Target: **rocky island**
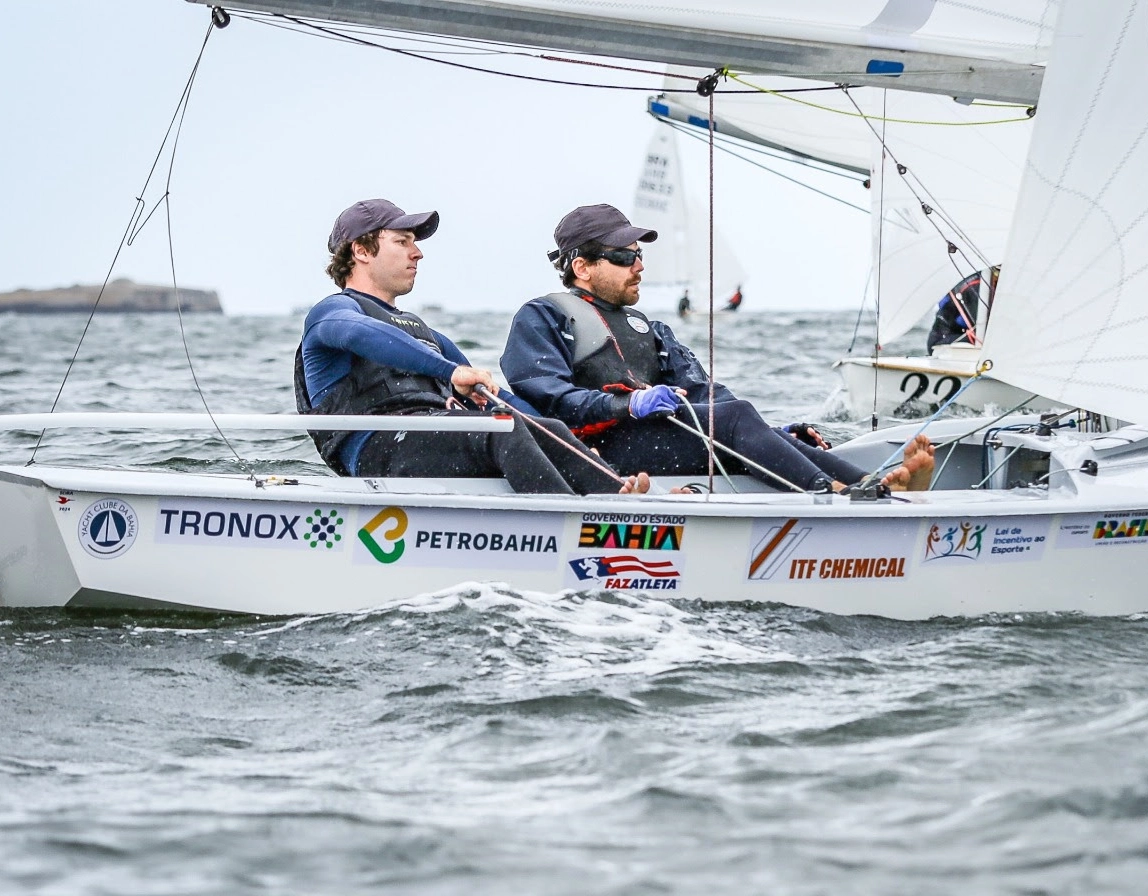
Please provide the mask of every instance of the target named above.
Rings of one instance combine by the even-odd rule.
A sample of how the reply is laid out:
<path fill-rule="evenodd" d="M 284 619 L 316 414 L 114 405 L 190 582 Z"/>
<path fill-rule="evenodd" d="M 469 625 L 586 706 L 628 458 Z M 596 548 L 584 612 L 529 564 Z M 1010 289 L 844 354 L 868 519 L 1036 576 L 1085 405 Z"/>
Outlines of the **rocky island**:
<path fill-rule="evenodd" d="M 7 311 L 39 313 L 90 312 L 100 291 L 99 285 L 75 285 L 56 289 L 22 289 L 0 294 L 0 312 Z M 99 310 L 103 312 L 174 312 L 177 308 L 177 293 L 173 287 L 141 284 L 122 278 L 109 282 L 99 303 Z M 222 313 L 218 293 L 212 290 L 203 290 L 180 287 L 178 294 L 179 307 L 184 312 L 205 312 Z"/>

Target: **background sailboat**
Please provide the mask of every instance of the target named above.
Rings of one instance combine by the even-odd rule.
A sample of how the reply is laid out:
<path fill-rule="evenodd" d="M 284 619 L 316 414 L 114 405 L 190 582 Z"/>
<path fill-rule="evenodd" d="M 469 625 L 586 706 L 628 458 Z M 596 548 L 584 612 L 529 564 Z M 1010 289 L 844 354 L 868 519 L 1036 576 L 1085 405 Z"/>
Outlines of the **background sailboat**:
<path fill-rule="evenodd" d="M 690 301 L 690 315 L 704 314 L 709 311 L 710 281 L 710 235 L 708 210 L 691 203 L 686 192 L 676 135 L 671 127 L 659 126 L 651 137 L 636 190 L 631 219 L 659 232 L 659 239 L 643 247 L 646 270 L 643 274 L 643 301 L 649 305 L 677 307 L 681 297 L 686 294 Z M 713 295 L 715 312 L 727 306 L 734 295 L 740 293 L 746 275 L 733 250 L 719 228 L 715 226 L 713 236 Z"/>

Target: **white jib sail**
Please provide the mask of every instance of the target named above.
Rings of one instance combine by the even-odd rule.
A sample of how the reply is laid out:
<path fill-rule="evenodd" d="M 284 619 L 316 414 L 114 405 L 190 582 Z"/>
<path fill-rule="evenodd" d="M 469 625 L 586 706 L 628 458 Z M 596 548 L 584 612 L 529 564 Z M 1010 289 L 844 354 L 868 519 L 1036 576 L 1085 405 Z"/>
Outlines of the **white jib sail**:
<path fill-rule="evenodd" d="M 1130 0 L 1100 4 L 1066 0 L 1058 24 L 1027 165 L 982 357 L 993 361 L 992 375 L 1024 389 L 1126 421 L 1148 424 L 1148 181 L 1148 120 L 1143 113 L 1144 48 L 1148 45 L 1148 5 Z"/>
<path fill-rule="evenodd" d="M 875 269 L 880 275 L 879 343 L 886 344 L 907 332 L 962 278 L 1001 263 L 1019 191 L 1022 169 L 1033 126 L 1021 108 L 967 107 L 938 96 L 866 90 L 870 114 L 884 115 L 887 121 L 871 121 L 893 155 L 882 155 L 880 141 L 873 135 L 874 159 L 871 195 Z M 1023 120 L 994 124 L 984 122 L 1019 118 Z M 906 174 L 899 174 L 897 162 L 907 167 Z M 922 206 L 933 209 L 927 215 Z"/>

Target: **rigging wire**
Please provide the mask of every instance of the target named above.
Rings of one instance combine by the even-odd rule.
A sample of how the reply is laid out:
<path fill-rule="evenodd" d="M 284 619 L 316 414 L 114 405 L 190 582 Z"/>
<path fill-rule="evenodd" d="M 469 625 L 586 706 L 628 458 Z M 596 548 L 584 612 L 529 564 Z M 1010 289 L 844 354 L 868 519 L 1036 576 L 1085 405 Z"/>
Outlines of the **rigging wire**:
<path fill-rule="evenodd" d="M 859 336 L 862 319 L 865 308 L 865 301 L 868 295 L 869 286 L 872 281 L 874 274 L 874 268 L 872 264 L 866 275 L 862 298 L 862 302 L 859 308 L 852 339 L 847 350 L 847 354 L 851 354 L 856 345 Z"/>
<path fill-rule="evenodd" d="M 994 104 L 992 108 L 1022 108 L 1026 110 L 1023 117 L 980 121 L 949 121 L 889 118 L 883 113 L 881 120 L 888 123 L 956 127 L 961 127 L 1004 124 L 1025 121 L 1032 117 L 1029 107 L 1012 104 Z M 847 116 L 869 119 L 874 118 L 858 109 L 852 112 L 826 105 L 813 103 L 795 96 L 787 95 L 789 91 L 782 91 L 758 86 L 746 81 L 741 75 L 729 74 L 730 78 L 738 83 L 744 84 L 762 93 L 772 95 L 823 111 Z M 846 92 L 856 85 L 842 84 L 838 87 Z"/>
<path fill-rule="evenodd" d="M 366 39 L 359 34 L 387 35 L 396 40 L 448 47 L 454 55 L 475 55 L 517 57 L 655 76 L 661 79 L 671 77 L 694 83 L 698 74 L 648 69 L 600 62 L 590 59 L 535 52 L 526 45 L 517 45 L 521 49 L 507 50 L 507 44 L 473 38 L 458 38 L 453 42 L 440 38 L 415 37 L 411 34 L 363 24 L 340 24 L 336 27 L 325 20 L 316 20 L 279 13 L 267 13 L 252 11 L 237 11 L 233 15 L 251 22 L 314 37 L 357 44 L 423 60 L 483 73 L 542 83 L 615 90 L 650 91 L 649 87 L 592 83 L 543 78 L 458 63 L 431 55 L 432 51 L 416 52 Z M 835 82 L 828 86 L 794 87 L 764 91 L 787 98 L 791 95 L 840 90 L 838 85 L 864 74 L 860 72 L 827 71 L 819 72 L 804 72 L 808 79 Z M 759 95 L 764 89 L 746 82 L 746 89 L 723 89 L 722 95 Z M 939 75 L 956 73 L 955 69 L 939 69 L 914 72 L 919 75 Z M 662 88 L 662 92 L 689 94 L 696 92 L 692 86 L 679 89 Z M 1000 108 L 1014 108 L 1002 103 Z M 466 54 L 457 51 L 470 49 Z"/>
<path fill-rule="evenodd" d="M 708 430 L 707 457 L 709 494 L 713 494 L 714 487 L 715 449 L 715 381 L 716 377 L 714 335 L 714 214 L 715 200 L 714 177 L 715 92 L 717 84 L 717 75 L 710 75 L 698 82 L 697 92 L 708 97 L 709 112 L 707 121 L 708 145 L 708 296 L 709 309 L 708 332 L 709 377 L 708 390 Z"/>
<path fill-rule="evenodd" d="M 194 63 L 158 149 L 135 201 L 131 215 L 68 364 L 49 412 L 54 413 L 119 259 L 126 246 L 131 246 L 161 206 L 165 207 L 166 225 L 171 272 L 182 343 L 196 391 L 218 435 L 250 477 L 255 480 L 255 472 L 239 455 L 216 421 L 197 376 L 191 356 L 184 325 L 178 283 L 176 278 L 171 220 L 170 196 L 176 149 L 193 88 L 209 39 L 216 28 L 226 27 L 229 18 L 225 12 L 213 9 L 210 23 Z M 163 192 L 149 213 L 143 217 L 147 203 L 144 198 L 169 144 L 167 172 Z M 46 430 L 41 430 L 26 466 L 35 464 L 35 456 L 43 441 Z"/>
<path fill-rule="evenodd" d="M 571 81 L 546 78 L 504 71 L 467 64 L 384 44 L 358 36 L 344 33 L 332 27 L 281 13 L 275 13 L 272 18 L 281 19 L 299 26 L 295 31 L 350 43 L 463 70 L 470 71 L 539 83 L 613 90 L 651 92 L 660 89 L 647 86 L 633 86 Z M 600 68 L 646 74 L 663 78 L 667 76 L 667 72 L 644 70 L 570 58 L 518 52 L 499 55 L 515 56 L 584 65 Z M 258 24 L 272 24 L 262 16 L 243 16 Z M 693 93 L 691 87 L 679 90 L 669 89 L 670 93 Z M 697 79 L 692 75 L 673 75 L 693 81 Z"/>
<path fill-rule="evenodd" d="M 740 155 L 728 147 L 718 145 L 717 148 L 752 166 L 765 171 L 803 188 L 848 207 L 869 214 L 869 209 L 853 203 L 782 173 L 770 167 Z M 693 140 L 706 141 L 706 137 L 696 132 L 695 128 L 672 120 L 657 118 Z M 763 152 L 765 154 L 783 161 L 788 161 L 796 164 L 800 164 L 795 158 Z M 841 172 L 835 172 L 815 166 L 808 166 L 816 171 L 849 177 Z"/>
<path fill-rule="evenodd" d="M 882 92 L 882 132 L 879 137 L 881 148 L 880 157 L 880 190 L 878 202 L 877 250 L 876 255 L 875 290 L 875 314 L 876 332 L 880 334 L 881 296 L 881 280 L 883 268 L 884 209 L 886 153 L 885 130 L 887 126 L 884 113 L 887 109 L 887 91 Z M 874 365 L 873 392 L 871 416 L 871 431 L 877 431 L 879 423 L 877 410 L 878 404 L 877 377 L 881 346 L 879 339 L 874 339 Z M 870 122 L 870 128 L 874 128 Z"/>
<path fill-rule="evenodd" d="M 861 185 L 865 178 L 857 171 L 841 167 L 813 157 L 797 155 L 784 149 L 766 145 L 755 145 L 741 138 L 725 135 L 718 130 L 715 134 L 715 140 L 718 148 L 750 164 L 756 164 L 752 160 L 738 155 L 736 151 L 753 153 L 800 166 L 819 173 L 846 179 Z M 651 116 L 661 122 L 690 135 L 695 139 L 702 140 L 707 139 L 697 132 L 700 126 L 694 122 L 689 123 L 648 110 Z"/>
<path fill-rule="evenodd" d="M 905 180 L 906 186 L 920 205 L 925 218 L 947 245 L 949 259 L 958 274 L 962 272 L 953 259 L 953 255 L 959 253 L 971 270 L 975 267 L 973 263 L 963 251 L 950 238 L 946 236 L 933 218 L 933 213 L 939 205 L 931 206 L 925 202 L 913 187 L 913 181 Z M 883 114 L 886 107 L 883 104 L 882 128 L 880 133 L 862 110 L 847 88 L 843 88 L 844 94 L 852 104 L 880 143 L 883 160 L 886 153 L 896 166 L 897 173 L 903 177 L 909 170 L 907 166 L 903 165 L 889 147 L 886 137 L 887 115 Z M 943 215 L 946 224 L 950 220 L 948 215 Z M 883 103 L 887 103 L 887 92 Z M 884 184 L 884 177 L 882 177 L 882 191 Z M 883 233 L 883 226 L 878 230 Z"/>

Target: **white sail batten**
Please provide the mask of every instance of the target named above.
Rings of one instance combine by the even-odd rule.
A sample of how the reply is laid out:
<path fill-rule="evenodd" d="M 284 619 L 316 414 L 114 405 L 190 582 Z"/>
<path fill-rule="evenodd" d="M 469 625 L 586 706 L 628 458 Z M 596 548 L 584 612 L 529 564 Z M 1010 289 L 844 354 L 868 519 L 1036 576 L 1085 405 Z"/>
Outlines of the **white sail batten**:
<path fill-rule="evenodd" d="M 254 430 L 285 431 L 475 431 L 484 432 L 507 431 L 513 428 L 513 419 L 478 416 L 386 415 L 283 415 L 226 413 L 211 415 L 199 413 L 61 412 L 0 415 L 0 431 L 38 431 L 47 429 L 78 428 L 113 430 L 137 429 L 142 430 Z"/>
<path fill-rule="evenodd" d="M 655 288 L 689 289 L 696 305 L 700 307 L 709 294 L 709 247 L 707 210 L 690 201 L 685 189 L 675 132 L 661 125 L 655 131 L 648 146 L 643 171 L 636 190 L 632 220 L 641 226 L 659 231 L 658 241 L 642 245 L 647 273 L 643 274 L 643 286 Z M 714 302 L 727 299 L 744 280 L 744 271 L 720 230 L 714 227 Z"/>
<path fill-rule="evenodd" d="M 1057 33 L 1012 231 L 982 356 L 992 362 L 993 377 L 1114 418 L 1148 423 L 1148 385 L 1142 373 L 1148 350 L 1148 194 L 1143 179 L 1148 166 L 1148 124 L 1138 110 L 1142 108 L 1143 53 L 1148 41 L 1148 6 L 1137 3 L 1090 4 L 1067 3 Z"/>
<path fill-rule="evenodd" d="M 665 0 L 656 4 L 635 0 L 543 0 L 490 2 L 486 0 L 240 0 L 234 8 L 367 25 L 390 30 L 433 34 L 669 64 L 715 67 L 872 84 L 894 79 L 899 89 L 1031 103 L 1037 96 L 1059 0 L 973 0 L 957 3 L 934 0 L 818 0 L 799 5 L 787 0 L 725 0 L 721 4 L 699 5 L 693 0 Z M 214 6 L 218 0 L 188 0 Z"/>

